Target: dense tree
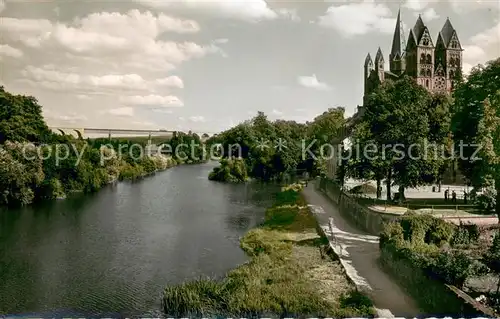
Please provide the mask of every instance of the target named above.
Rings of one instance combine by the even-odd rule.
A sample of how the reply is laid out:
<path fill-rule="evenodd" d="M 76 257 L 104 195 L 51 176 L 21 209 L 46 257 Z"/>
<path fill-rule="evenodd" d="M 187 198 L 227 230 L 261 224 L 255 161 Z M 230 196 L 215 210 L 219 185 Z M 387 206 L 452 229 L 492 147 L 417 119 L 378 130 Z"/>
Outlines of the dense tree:
<path fill-rule="evenodd" d="M 19 95 L 15 95 L 5 91 L 4 87 L 0 86 L 0 145 L 8 140 L 13 141 L 48 142 L 52 141 L 53 135 L 43 119 L 42 112 L 42 108 L 34 97 Z"/>
<path fill-rule="evenodd" d="M 486 64 L 475 67 L 464 82 L 458 85 L 454 93 L 454 114 L 452 124 L 452 128 L 455 144 L 459 146 L 459 165 L 464 174 L 475 187 L 494 186 L 496 191 L 496 212 L 500 217 L 500 113 L 500 62 L 500 58 Z"/>
<path fill-rule="evenodd" d="M 356 128 L 354 139 L 355 158 L 347 163 L 349 175 L 356 177 L 376 179 L 379 186 L 383 175 L 387 185 L 387 198 L 391 197 L 390 188 L 393 182 L 399 185 L 399 191 L 403 200 L 405 188 L 414 187 L 432 182 L 439 178 L 445 164 L 445 158 L 442 151 L 447 143 L 450 119 L 449 112 L 449 101 L 443 96 L 431 96 L 426 89 L 419 85 L 412 79 L 406 76 L 396 82 L 388 81 L 379 86 L 367 98 L 364 116 Z"/>

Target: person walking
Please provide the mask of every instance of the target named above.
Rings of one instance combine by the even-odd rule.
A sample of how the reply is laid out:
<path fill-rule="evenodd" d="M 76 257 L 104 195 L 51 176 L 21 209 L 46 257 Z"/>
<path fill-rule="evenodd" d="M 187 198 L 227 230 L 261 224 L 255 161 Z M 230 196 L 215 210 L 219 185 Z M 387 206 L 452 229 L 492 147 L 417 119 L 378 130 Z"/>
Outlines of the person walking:
<path fill-rule="evenodd" d="M 449 189 L 447 189 L 446 191 L 445 189 L 444 196 L 445 201 L 448 201 L 449 191 Z"/>
<path fill-rule="evenodd" d="M 457 199 L 456 197 L 456 193 L 454 189 L 452 192 L 452 202 L 455 203 L 456 203 Z"/>

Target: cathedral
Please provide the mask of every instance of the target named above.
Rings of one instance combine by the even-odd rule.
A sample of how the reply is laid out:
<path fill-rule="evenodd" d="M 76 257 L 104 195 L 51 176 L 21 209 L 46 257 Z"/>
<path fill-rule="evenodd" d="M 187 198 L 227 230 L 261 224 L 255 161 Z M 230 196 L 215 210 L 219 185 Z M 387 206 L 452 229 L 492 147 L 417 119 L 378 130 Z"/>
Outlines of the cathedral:
<path fill-rule="evenodd" d="M 373 61 L 369 53 L 364 62 L 364 102 L 367 95 L 380 83 L 388 79 L 394 80 L 403 75 L 407 75 L 413 78 L 421 85 L 431 92 L 451 92 L 454 85 L 455 76 L 462 68 L 462 48 L 456 32 L 448 18 L 437 36 L 435 44 L 428 29 L 419 15 L 414 27 L 409 32 L 408 40 L 406 42 L 402 26 L 400 12 L 398 12 L 397 20 L 394 33 L 391 51 L 389 55 L 389 71 L 384 70 L 385 61 L 380 46 Z"/>

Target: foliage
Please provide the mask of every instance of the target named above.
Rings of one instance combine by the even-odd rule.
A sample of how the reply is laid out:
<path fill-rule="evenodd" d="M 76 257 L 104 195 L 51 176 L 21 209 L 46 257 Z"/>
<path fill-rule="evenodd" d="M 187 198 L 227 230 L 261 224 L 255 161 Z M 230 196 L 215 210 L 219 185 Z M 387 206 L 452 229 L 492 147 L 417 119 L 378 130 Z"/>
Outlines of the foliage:
<path fill-rule="evenodd" d="M 437 179 L 441 168 L 445 164 L 443 157 L 436 156 L 437 148 L 428 148 L 428 143 L 444 144 L 446 139 L 449 126 L 449 101 L 442 97 L 432 97 L 427 90 L 408 77 L 404 77 L 396 82 L 388 81 L 383 83 L 368 96 L 365 107 L 365 112 L 361 121 L 356 127 L 355 139 L 356 147 L 354 159 L 347 163 L 348 175 L 355 177 L 368 178 L 374 178 L 378 181 L 385 177 L 389 188 L 393 181 L 400 186 L 400 191 L 404 196 L 404 188 L 414 187 L 429 183 Z"/>
<path fill-rule="evenodd" d="M 145 146 L 146 140 L 121 139 L 117 140 L 99 139 L 85 141 L 67 136 L 59 136 L 52 134 L 43 119 L 41 107 L 34 97 L 10 94 L 0 86 L 0 205 L 27 205 L 37 200 L 63 198 L 70 192 L 95 192 L 104 186 L 119 179 L 136 179 L 177 164 L 170 156 L 141 154 L 141 147 L 132 148 L 133 143 Z M 201 140 L 194 134 L 181 134 L 172 142 L 177 143 L 199 142 Z"/>
<path fill-rule="evenodd" d="M 0 145 L 9 140 L 23 142 L 43 142 L 45 143 L 53 141 L 55 138 L 43 119 L 42 112 L 42 108 L 34 97 L 21 95 L 16 95 L 6 92 L 3 86 L 0 86 Z"/>
<path fill-rule="evenodd" d="M 488 251 L 484 254 L 483 258 L 485 263 L 498 277 L 496 296 L 497 298 L 500 290 L 500 232 L 496 232 L 491 246 L 489 247 Z"/>
<path fill-rule="evenodd" d="M 228 182 L 242 182 L 247 181 L 248 177 L 245 164 L 243 159 L 239 158 L 234 158 L 232 159 L 221 159 L 219 167 L 215 167 L 209 175 L 209 180 Z"/>
<path fill-rule="evenodd" d="M 496 190 L 490 187 L 486 187 L 482 194 L 477 196 L 474 201 L 478 208 L 478 209 L 484 213 L 494 213 L 496 208 L 496 204 L 497 196 Z"/>
<path fill-rule="evenodd" d="M 461 149 L 461 158 L 459 162 L 461 170 L 475 187 L 494 186 L 496 193 L 496 213 L 500 216 L 500 126 L 500 89 L 498 85 L 498 79 L 500 75 L 500 57 L 484 66 L 480 65 L 474 68 L 468 76 L 466 81 L 459 84 L 454 93 L 454 112 L 452 130 L 456 143 L 467 145 Z"/>
<path fill-rule="evenodd" d="M 259 112 L 255 117 L 208 139 L 207 143 L 210 147 L 219 144 L 224 158 L 242 158 L 247 168 L 248 175 L 253 178 L 266 181 L 273 180 L 281 180 L 288 175 L 294 175 L 298 169 L 305 170 L 314 175 L 324 174 L 326 170 L 326 161 L 320 156 L 322 144 L 326 142 L 330 143 L 337 134 L 344 121 L 344 110 L 340 108 L 332 108 L 315 118 L 313 122 L 302 124 L 291 121 L 278 120 L 271 123 L 263 112 Z"/>
<path fill-rule="evenodd" d="M 462 250 L 450 250 L 446 248 L 452 244 L 456 246 L 470 243 L 478 238 L 477 229 L 461 227 L 457 227 L 440 219 L 427 215 L 415 215 L 403 218 L 398 222 L 393 222 L 386 225 L 380 236 L 380 248 L 391 252 L 396 255 L 421 268 L 430 277 L 461 288 L 467 278 L 481 274 L 485 272 L 485 265 Z"/>

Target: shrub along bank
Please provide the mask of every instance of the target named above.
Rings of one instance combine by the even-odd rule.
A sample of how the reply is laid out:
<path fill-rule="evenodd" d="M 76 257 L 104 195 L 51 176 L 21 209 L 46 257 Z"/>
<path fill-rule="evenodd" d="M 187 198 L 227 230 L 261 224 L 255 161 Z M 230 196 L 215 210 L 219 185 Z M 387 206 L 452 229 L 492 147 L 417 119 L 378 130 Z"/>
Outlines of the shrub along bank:
<path fill-rule="evenodd" d="M 467 278 L 483 274 L 488 271 L 487 267 L 481 262 L 480 253 L 475 244 L 479 236 L 479 232 L 475 226 L 456 226 L 428 215 L 416 215 L 403 218 L 399 221 L 387 224 L 380 236 L 381 262 L 399 281 L 419 304 L 420 308 L 428 314 L 443 316 L 448 315 L 484 316 L 489 309 L 478 309 L 469 304 L 459 297 L 447 284 L 462 290 Z"/>
<path fill-rule="evenodd" d="M 173 166 L 177 164 L 172 158 L 159 155 L 138 157 L 130 156 L 118 156 L 114 150 L 101 145 L 100 148 L 90 147 L 86 141 L 80 140 L 73 140 L 57 144 L 42 146 L 36 146 L 32 144 L 8 141 L 0 146 L 0 205 L 27 205 L 37 200 L 63 198 L 69 193 L 76 192 L 94 192 L 106 185 L 118 180 L 133 180 Z M 71 150 L 67 156 L 56 155 L 57 150 L 66 149 Z"/>
<path fill-rule="evenodd" d="M 316 230 L 317 225 L 315 219 L 300 196 L 300 187 L 295 185 L 277 194 L 275 205 L 267 210 L 263 225 L 248 232 L 240 241 L 241 248 L 251 257 L 250 261 L 228 273 L 222 280 L 203 279 L 165 288 L 163 300 L 163 309 L 168 316 L 181 316 L 260 317 L 264 316 L 313 317 L 353 317 L 374 316 L 374 309 L 369 299 L 356 291 L 345 275 L 339 263 L 331 259 L 325 252 L 328 243 L 326 239 L 319 236 Z"/>

